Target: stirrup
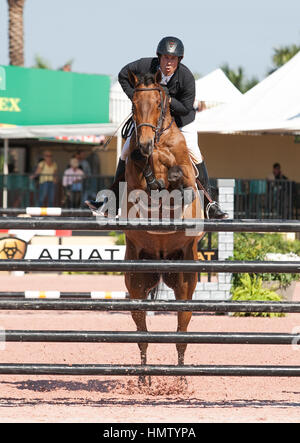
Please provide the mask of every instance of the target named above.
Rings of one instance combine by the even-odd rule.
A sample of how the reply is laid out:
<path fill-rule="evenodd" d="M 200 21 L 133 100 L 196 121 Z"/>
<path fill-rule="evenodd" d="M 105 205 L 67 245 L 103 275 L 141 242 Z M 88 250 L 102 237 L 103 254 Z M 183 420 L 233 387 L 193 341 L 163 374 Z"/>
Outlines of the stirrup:
<path fill-rule="evenodd" d="M 108 212 L 106 209 L 104 212 L 102 208 L 106 201 L 102 202 L 100 202 L 93 200 L 86 200 L 85 203 L 89 208 L 94 216 L 108 217 Z M 119 219 L 119 214 L 117 213 L 113 218 L 117 219 L 115 220 Z"/>
<path fill-rule="evenodd" d="M 106 216 L 108 215 L 104 213 L 106 212 L 103 212 L 102 208 L 105 202 L 99 202 L 96 200 L 86 200 L 85 203 L 89 208 L 94 216 Z"/>
<path fill-rule="evenodd" d="M 218 202 L 214 201 L 210 202 L 209 202 L 206 207 L 206 215 L 207 219 L 210 219 L 209 213 L 212 207 L 215 212 L 216 213 L 212 215 L 217 215 L 218 211 L 220 216 L 214 217 L 211 218 L 223 219 L 227 219 L 229 217 L 228 213 L 223 212 Z"/>

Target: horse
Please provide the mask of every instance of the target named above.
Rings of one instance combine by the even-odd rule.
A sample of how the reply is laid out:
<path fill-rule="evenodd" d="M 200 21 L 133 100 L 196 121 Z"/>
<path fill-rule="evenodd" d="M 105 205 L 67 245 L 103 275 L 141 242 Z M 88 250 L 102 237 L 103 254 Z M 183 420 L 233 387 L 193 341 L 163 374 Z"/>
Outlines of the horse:
<path fill-rule="evenodd" d="M 148 205 L 144 203 L 146 216 L 151 213 L 149 208 L 151 192 L 171 191 L 176 190 L 186 197 L 187 204 L 182 212 L 182 218 L 204 218 L 203 206 L 196 185 L 196 176 L 193 164 L 189 156 L 185 140 L 170 113 L 169 98 L 164 89 L 160 84 L 161 78 L 160 70 L 154 75 L 149 74 L 139 77 L 130 71 L 129 79 L 134 91 L 132 100 L 134 129 L 131 136 L 129 152 L 126 165 L 125 177 L 128 195 L 133 191 L 137 193 L 141 191 L 148 196 Z M 202 230 L 189 235 L 182 231 L 159 232 L 155 231 L 133 231 L 125 231 L 126 245 L 125 260 L 197 260 L 197 244 L 204 234 Z M 166 285 L 173 289 L 177 300 L 191 300 L 197 281 L 197 273 L 171 273 L 165 272 L 161 273 L 153 269 L 152 273 L 142 273 L 129 272 L 125 273 L 125 283 L 129 293 L 130 299 L 145 299 L 151 290 L 157 286 L 161 278 Z M 147 331 L 145 311 L 132 311 L 131 314 L 138 331 Z M 192 313 L 188 312 L 178 312 L 177 332 L 186 332 Z M 184 365 L 184 356 L 187 344 L 176 344 L 178 359 L 178 365 Z M 141 365 L 147 364 L 147 343 L 139 343 Z M 129 218 L 129 214 L 133 209 L 135 202 L 128 200 L 121 213 Z M 157 205 L 156 209 L 162 218 L 162 205 Z M 174 217 L 174 207 L 171 206 L 170 218 Z M 146 378 L 140 377 L 144 382 Z"/>

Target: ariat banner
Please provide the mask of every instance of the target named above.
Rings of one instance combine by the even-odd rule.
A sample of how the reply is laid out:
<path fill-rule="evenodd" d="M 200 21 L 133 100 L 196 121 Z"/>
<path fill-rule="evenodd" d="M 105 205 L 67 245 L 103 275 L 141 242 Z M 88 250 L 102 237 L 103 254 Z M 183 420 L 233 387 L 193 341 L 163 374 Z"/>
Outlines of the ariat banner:
<path fill-rule="evenodd" d="M 0 259 L 20 259 L 45 260 L 125 260 L 125 246 L 123 245 L 96 246 L 80 244 L 82 245 L 32 245 L 28 244 L 24 241 L 17 238 L 5 238 L 0 241 Z M 208 261 L 218 259 L 218 252 L 215 248 L 211 250 L 202 250 L 198 252 L 198 259 Z"/>

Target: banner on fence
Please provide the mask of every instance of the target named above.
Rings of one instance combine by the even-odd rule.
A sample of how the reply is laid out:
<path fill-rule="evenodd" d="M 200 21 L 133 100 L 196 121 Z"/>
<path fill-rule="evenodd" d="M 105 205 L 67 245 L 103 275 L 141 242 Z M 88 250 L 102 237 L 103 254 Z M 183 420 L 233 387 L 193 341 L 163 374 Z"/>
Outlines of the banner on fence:
<path fill-rule="evenodd" d="M 0 239 L 0 259 L 16 259 L 49 260 L 64 260 L 68 259 L 73 260 L 125 260 L 125 245 L 101 246 L 88 245 L 84 244 L 78 245 L 70 245 L 66 246 L 60 245 L 32 245 L 21 239 L 10 237 Z M 198 259 L 210 261 L 218 259 L 218 251 L 215 249 L 207 249 L 198 251 Z"/>

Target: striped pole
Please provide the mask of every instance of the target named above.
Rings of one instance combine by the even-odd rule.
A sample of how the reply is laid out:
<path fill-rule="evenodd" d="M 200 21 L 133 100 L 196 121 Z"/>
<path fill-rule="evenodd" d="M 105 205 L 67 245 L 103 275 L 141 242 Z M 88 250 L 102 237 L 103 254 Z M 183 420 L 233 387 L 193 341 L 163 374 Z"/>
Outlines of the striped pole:
<path fill-rule="evenodd" d="M 102 291 L 80 292 L 67 292 L 53 291 L 45 290 L 47 291 L 25 290 L 27 291 L 15 292 L 0 292 L 0 300 L 5 298 L 24 299 L 68 299 L 72 298 L 79 299 L 83 298 L 100 299 L 124 299 L 129 297 L 128 293 L 124 291 Z"/>

